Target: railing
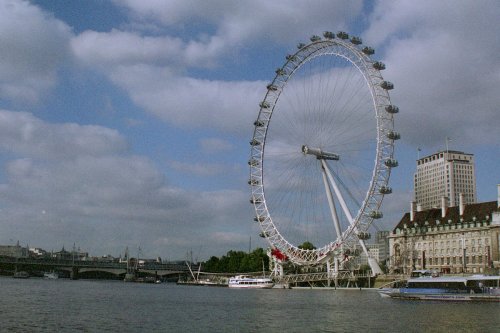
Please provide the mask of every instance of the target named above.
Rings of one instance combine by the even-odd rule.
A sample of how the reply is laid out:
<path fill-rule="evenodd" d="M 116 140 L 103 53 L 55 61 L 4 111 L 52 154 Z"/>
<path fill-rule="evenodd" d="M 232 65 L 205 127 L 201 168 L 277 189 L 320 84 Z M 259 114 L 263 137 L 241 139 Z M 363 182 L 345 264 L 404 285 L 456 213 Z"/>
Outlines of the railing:
<path fill-rule="evenodd" d="M 327 281 L 340 280 L 347 280 L 354 281 L 360 278 L 370 278 L 371 274 L 367 273 L 355 274 L 350 271 L 341 271 L 336 274 L 328 274 L 328 272 L 309 273 L 303 274 L 293 274 L 282 276 L 283 277 L 277 276 L 274 278 L 280 283 L 288 284 L 292 283 L 311 282 Z"/>

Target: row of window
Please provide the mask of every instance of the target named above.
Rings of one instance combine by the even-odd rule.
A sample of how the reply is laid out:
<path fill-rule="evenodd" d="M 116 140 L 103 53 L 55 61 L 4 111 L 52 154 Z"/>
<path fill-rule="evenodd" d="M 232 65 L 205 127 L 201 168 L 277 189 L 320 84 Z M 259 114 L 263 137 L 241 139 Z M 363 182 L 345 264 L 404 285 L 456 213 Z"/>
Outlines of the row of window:
<path fill-rule="evenodd" d="M 417 248 L 418 250 L 423 249 L 430 249 L 433 244 L 435 248 L 450 248 L 450 244 L 453 247 L 458 247 L 456 246 L 462 247 L 464 240 L 460 239 L 461 240 L 445 241 L 439 241 L 441 242 L 436 241 L 433 243 L 432 242 L 426 243 L 417 243 Z M 480 246 L 485 245 L 489 245 L 489 238 L 485 238 L 483 239 L 465 239 L 465 247 L 467 248 L 470 246 Z"/>
<path fill-rule="evenodd" d="M 426 264 L 431 265 L 450 265 L 463 264 L 463 257 L 459 256 L 457 257 L 452 257 L 430 258 L 426 258 Z M 488 256 L 477 255 L 479 256 L 465 256 L 465 264 L 487 264 Z M 424 258 L 420 258 L 416 260 L 420 266 L 424 266 L 423 259 Z"/>

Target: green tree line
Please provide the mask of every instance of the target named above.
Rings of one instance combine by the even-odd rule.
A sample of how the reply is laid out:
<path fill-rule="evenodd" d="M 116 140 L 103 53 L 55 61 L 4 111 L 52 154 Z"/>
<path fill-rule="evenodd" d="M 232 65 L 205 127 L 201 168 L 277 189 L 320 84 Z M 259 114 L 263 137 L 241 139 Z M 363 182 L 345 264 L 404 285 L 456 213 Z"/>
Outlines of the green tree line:
<path fill-rule="evenodd" d="M 248 253 L 241 251 L 235 251 L 231 250 L 221 257 L 212 256 L 208 261 L 202 263 L 202 269 L 204 272 L 221 273 L 237 273 L 260 272 L 263 270 L 263 264 L 266 270 L 268 270 L 269 264 L 269 259 L 263 248 L 258 248 L 250 253 Z"/>

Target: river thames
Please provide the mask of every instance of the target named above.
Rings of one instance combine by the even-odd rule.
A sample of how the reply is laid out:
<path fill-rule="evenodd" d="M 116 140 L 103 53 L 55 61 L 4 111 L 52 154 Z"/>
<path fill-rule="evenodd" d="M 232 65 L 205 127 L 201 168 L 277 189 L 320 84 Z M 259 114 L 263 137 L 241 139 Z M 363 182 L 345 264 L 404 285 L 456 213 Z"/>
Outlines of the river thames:
<path fill-rule="evenodd" d="M 63 279 L 49 280 L 31 278 L 23 280 L 1 277 L 0 332 L 361 332 L 500 332 L 500 303 L 464 303 L 404 301 L 381 298 L 375 290 L 332 290 L 302 289 L 236 290 L 227 288 L 188 286 L 180 286 L 173 284 L 142 284 L 117 281 L 79 280 L 75 281 Z"/>

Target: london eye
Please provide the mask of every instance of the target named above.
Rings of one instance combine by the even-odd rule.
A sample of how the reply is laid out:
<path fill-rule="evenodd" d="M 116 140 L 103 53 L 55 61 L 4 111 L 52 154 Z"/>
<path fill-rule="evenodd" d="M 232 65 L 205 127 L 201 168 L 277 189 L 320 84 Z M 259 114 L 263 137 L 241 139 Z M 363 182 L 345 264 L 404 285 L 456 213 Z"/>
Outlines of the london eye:
<path fill-rule="evenodd" d="M 388 91 L 393 89 L 393 84 L 383 79 L 381 72 L 385 67 L 384 63 L 371 59 L 374 49 L 363 45 L 360 38 L 350 36 L 344 32 L 325 32 L 322 36 L 311 36 L 309 43 L 298 43 L 296 51 L 287 55 L 283 65 L 276 70 L 274 78 L 267 86 L 267 91 L 261 102 L 251 141 L 250 172 L 251 202 L 256 210 L 254 219 L 260 226 L 261 234 L 269 243 L 272 249 L 296 264 L 313 265 L 347 257 L 360 247 L 368 256 L 365 242 L 370 236 L 370 227 L 374 220 L 382 218 L 381 204 L 384 197 L 393 191 L 388 184 L 391 171 L 398 164 L 394 157 L 394 142 L 401 137 L 394 129 L 394 117 L 399 108 L 391 103 Z M 314 244 L 314 248 L 303 248 L 303 242 Z"/>

